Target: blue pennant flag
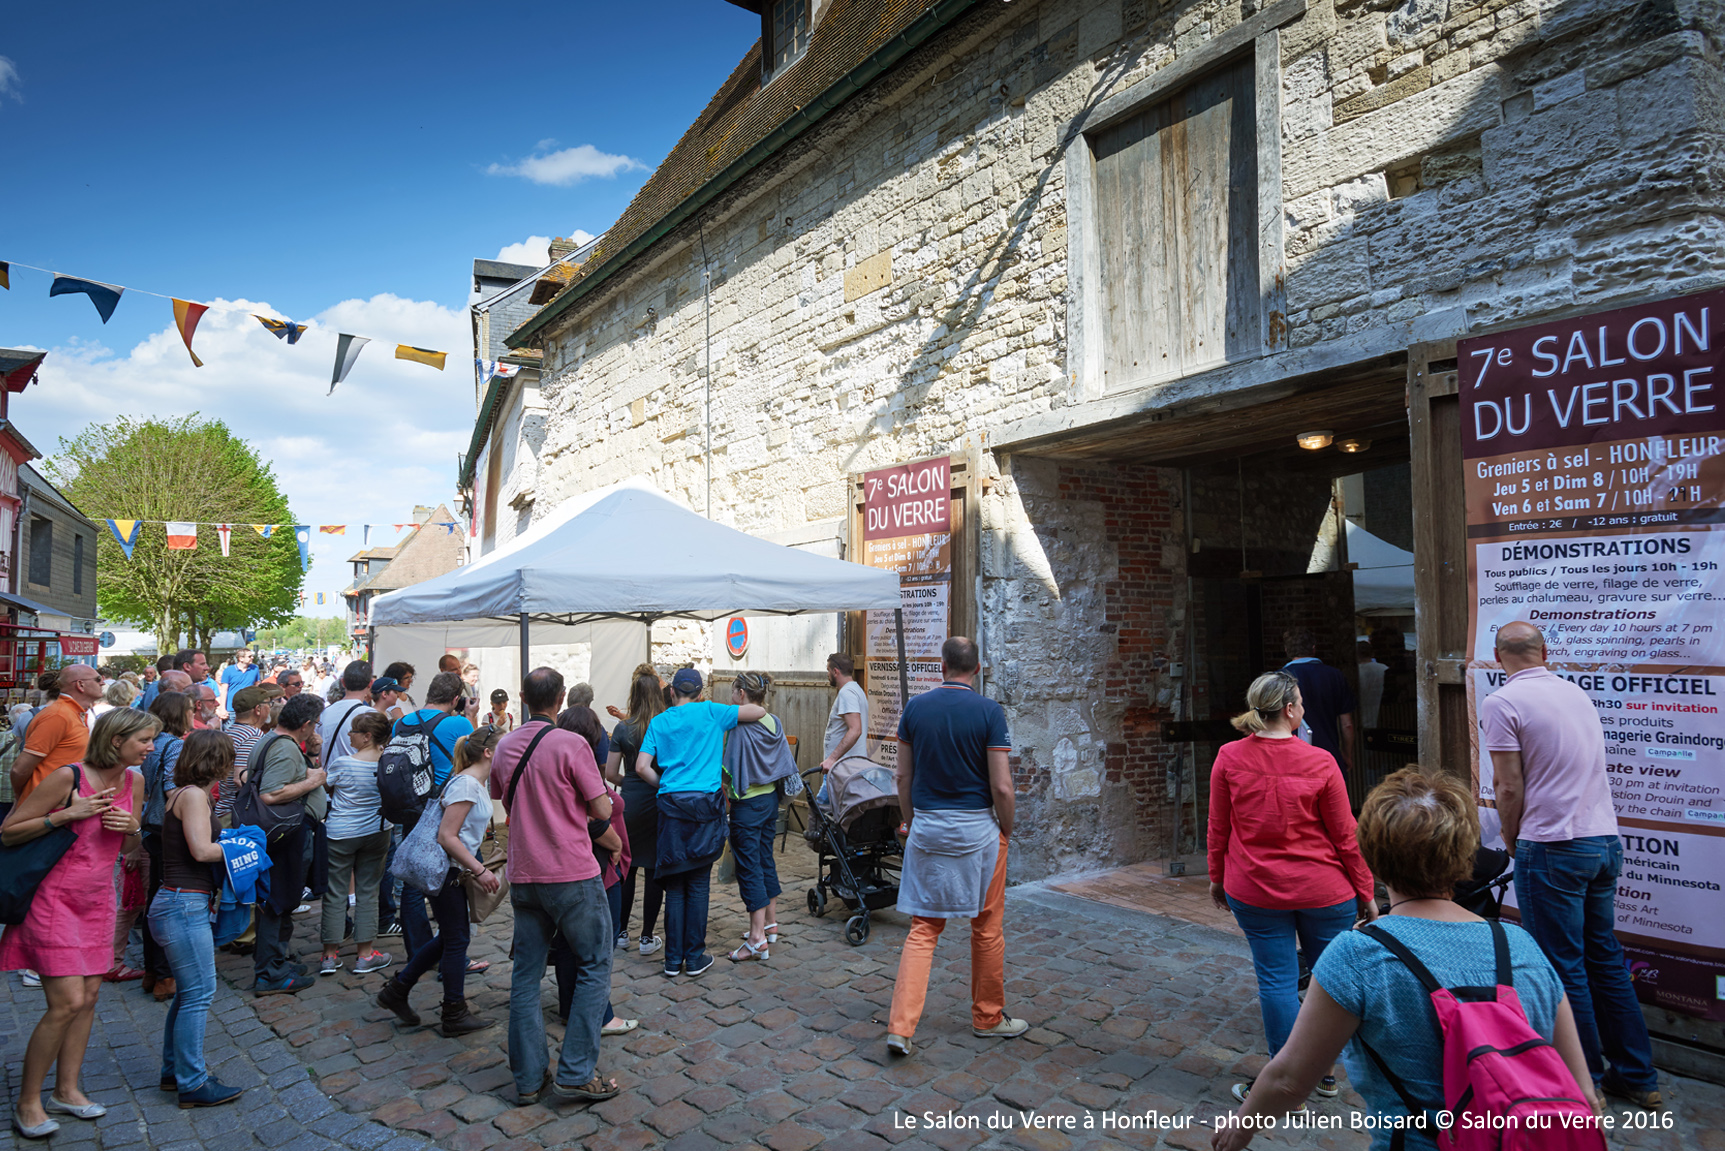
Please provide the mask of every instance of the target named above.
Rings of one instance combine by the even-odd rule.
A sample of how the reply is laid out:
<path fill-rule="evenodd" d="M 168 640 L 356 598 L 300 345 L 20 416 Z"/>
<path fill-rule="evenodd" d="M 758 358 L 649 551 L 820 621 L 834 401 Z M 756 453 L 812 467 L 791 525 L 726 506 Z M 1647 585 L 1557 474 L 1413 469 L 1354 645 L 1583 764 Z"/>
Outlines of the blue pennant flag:
<path fill-rule="evenodd" d="M 302 572 L 308 570 L 310 562 L 309 549 L 311 530 L 311 525 L 295 525 L 294 534 L 299 550 L 302 566 Z"/>
<path fill-rule="evenodd" d="M 288 344 L 296 344 L 301 335 L 307 330 L 308 326 L 254 314 L 263 326 L 279 339 L 285 339 Z"/>
<path fill-rule="evenodd" d="M 109 321 L 125 288 L 63 275 L 56 275 L 50 289 L 50 297 L 65 294 L 86 294 L 95 306 L 104 324 Z"/>
<path fill-rule="evenodd" d="M 131 560 L 135 546 L 139 538 L 143 521 L 139 520 L 126 520 L 106 519 L 106 523 L 122 548 L 127 561 Z"/>

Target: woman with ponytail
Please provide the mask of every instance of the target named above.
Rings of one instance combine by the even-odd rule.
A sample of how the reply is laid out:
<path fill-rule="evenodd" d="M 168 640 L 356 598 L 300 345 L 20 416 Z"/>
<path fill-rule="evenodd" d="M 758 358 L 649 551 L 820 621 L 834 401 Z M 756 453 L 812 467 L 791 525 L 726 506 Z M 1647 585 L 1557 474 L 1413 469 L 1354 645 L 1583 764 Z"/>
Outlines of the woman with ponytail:
<path fill-rule="evenodd" d="M 1269 1052 L 1273 1058 L 1287 1041 L 1299 1009 L 1300 959 L 1314 965 L 1326 946 L 1359 918 L 1376 919 L 1373 878 L 1360 852 L 1343 777 L 1334 756 L 1295 737 L 1304 716 L 1298 681 L 1287 671 L 1273 671 L 1255 679 L 1247 692 L 1248 709 L 1231 721 L 1246 737 L 1221 747 L 1211 773 L 1208 857 L 1211 896 L 1217 905 L 1231 910 L 1251 946 Z M 1339 1092 L 1333 1075 L 1325 1074 L 1317 1087 L 1318 1095 L 1332 1097 Z M 1234 1096 L 1244 1102 L 1252 1083 L 1235 1084 Z"/>

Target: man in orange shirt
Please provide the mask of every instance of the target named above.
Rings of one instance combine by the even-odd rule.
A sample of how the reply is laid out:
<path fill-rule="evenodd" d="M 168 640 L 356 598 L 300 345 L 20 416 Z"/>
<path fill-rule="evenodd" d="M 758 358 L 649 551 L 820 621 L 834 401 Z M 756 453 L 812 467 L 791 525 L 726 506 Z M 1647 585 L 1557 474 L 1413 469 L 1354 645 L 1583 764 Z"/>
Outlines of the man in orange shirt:
<path fill-rule="evenodd" d="M 83 759 L 89 739 L 88 712 L 103 697 L 99 673 L 87 665 L 71 664 L 60 671 L 60 697 L 34 717 L 27 728 L 25 746 L 11 769 L 12 783 L 18 798 L 23 799 L 41 780 L 58 767 Z"/>

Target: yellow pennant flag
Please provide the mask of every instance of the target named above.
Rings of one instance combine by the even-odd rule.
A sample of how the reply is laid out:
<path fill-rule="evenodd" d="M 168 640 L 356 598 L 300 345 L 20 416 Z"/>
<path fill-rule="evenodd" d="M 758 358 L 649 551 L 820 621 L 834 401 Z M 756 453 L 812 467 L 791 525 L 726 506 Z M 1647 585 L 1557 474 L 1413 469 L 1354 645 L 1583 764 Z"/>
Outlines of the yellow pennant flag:
<path fill-rule="evenodd" d="M 271 524 L 251 524 L 250 526 L 261 536 L 267 539 L 271 537 L 275 525 Z"/>
<path fill-rule="evenodd" d="M 208 306 L 175 298 L 171 300 L 175 323 L 195 367 L 202 367 L 203 363 L 192 349 L 192 339 L 199 322 L 204 314 L 208 310 Z"/>
<path fill-rule="evenodd" d="M 446 353 L 419 348 L 406 345 L 397 345 L 395 353 L 395 358 L 419 363 L 434 367 L 438 370 L 444 370 L 446 359 Z"/>

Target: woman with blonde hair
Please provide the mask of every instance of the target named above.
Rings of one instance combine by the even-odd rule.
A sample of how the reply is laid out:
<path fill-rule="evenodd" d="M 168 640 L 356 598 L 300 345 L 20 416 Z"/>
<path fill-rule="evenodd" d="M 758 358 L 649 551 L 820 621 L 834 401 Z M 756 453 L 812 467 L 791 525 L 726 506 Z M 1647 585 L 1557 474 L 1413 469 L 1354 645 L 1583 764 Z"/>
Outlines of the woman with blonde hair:
<path fill-rule="evenodd" d="M 1222 747 L 1211 770 L 1208 852 L 1211 897 L 1217 905 L 1231 910 L 1251 946 L 1268 1049 L 1273 1058 L 1287 1040 L 1299 1010 L 1298 988 L 1301 951 L 1311 964 L 1358 918 L 1375 919 L 1374 884 L 1355 840 L 1355 825 L 1339 766 L 1331 754 L 1295 738 L 1304 714 L 1298 681 L 1286 671 L 1273 671 L 1255 679 L 1247 692 L 1248 710 L 1231 721 L 1246 737 Z M 1334 1077 L 1326 1073 L 1316 1087 L 1319 1094 L 1331 1098 L 1339 1092 Z M 1253 1085 L 1249 1081 L 1233 1085 L 1234 1097 L 1243 1101 Z"/>
<path fill-rule="evenodd" d="M 130 707 L 137 694 L 131 684 L 122 679 L 116 679 L 109 684 L 104 691 L 101 701 L 91 708 L 93 718 L 98 718 L 117 707 Z"/>
<path fill-rule="evenodd" d="M 77 837 L 36 889 L 25 920 L 0 934 L 0 970 L 35 970 L 40 976 L 47 1004 L 24 1050 L 21 1086 L 11 1121 L 25 1138 L 44 1139 L 60 1128 L 48 1111 L 91 1121 L 107 1111 L 82 1093 L 80 1077 L 103 975 L 110 970 L 117 901 L 113 879 L 115 855 L 138 846 L 144 782 L 136 769 L 150 752 L 160 722 L 146 711 L 118 707 L 95 722 L 82 763 L 70 763 L 49 772 L 0 824 L 0 841 L 11 847 L 69 827 Z M 50 1064 L 56 1067 L 54 1091 L 44 1105 L 42 1090 Z"/>
<path fill-rule="evenodd" d="M 628 939 L 628 921 L 634 902 L 637 876 L 645 870 L 639 955 L 651 955 L 663 948 L 663 940 L 654 934 L 664 894 L 655 876 L 658 830 L 657 788 L 636 776 L 635 762 L 650 721 L 665 710 L 664 686 L 652 664 L 642 663 L 633 672 L 626 716 L 613 728 L 605 774 L 607 780 L 618 788 L 624 800 L 625 824 L 632 851 L 629 870 L 622 882 L 620 894 L 621 922 L 618 931 L 618 946 L 625 946 Z"/>
<path fill-rule="evenodd" d="M 1436 1148 L 1432 1132 L 1445 1122 L 1444 1044 L 1431 995 L 1411 968 L 1376 935 L 1387 935 L 1417 959 L 1444 988 L 1500 985 L 1498 946 L 1505 948 L 1510 980 L 1530 1027 L 1555 1049 L 1574 1084 L 1551 1083 L 1557 1094 L 1539 1102 L 1584 1101 L 1597 1115 L 1602 1110 L 1559 977 L 1532 937 L 1519 927 L 1481 919 L 1452 901 L 1454 887 L 1471 876 L 1479 843 L 1478 809 L 1470 790 L 1458 780 L 1409 767 L 1392 774 L 1366 797 L 1356 833 L 1365 862 L 1389 890 L 1389 911 L 1369 930 L 1342 933 L 1315 963 L 1312 981 L 1289 1038 L 1259 1075 L 1233 1122 L 1217 1121 L 1212 1151 L 1241 1151 L 1268 1117 L 1296 1110 L 1341 1053 L 1352 1081 L 1374 1116 L 1372 1151 L 1386 1151 L 1398 1142 L 1409 1151 Z M 1414 1117 L 1403 1100 L 1412 1100 L 1423 1112 Z"/>

